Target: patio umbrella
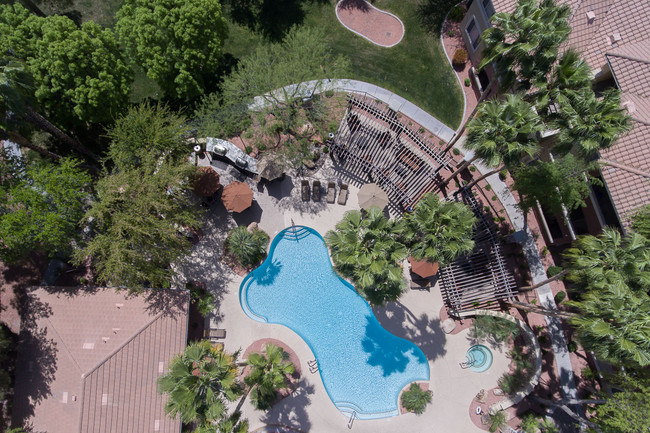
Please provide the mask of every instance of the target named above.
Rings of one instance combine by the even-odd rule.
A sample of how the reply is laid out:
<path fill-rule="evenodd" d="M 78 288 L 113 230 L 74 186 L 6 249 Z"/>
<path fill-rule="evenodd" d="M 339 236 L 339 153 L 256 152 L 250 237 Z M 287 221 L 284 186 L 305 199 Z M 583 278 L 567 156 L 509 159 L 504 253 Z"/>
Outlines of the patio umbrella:
<path fill-rule="evenodd" d="M 258 161 L 257 166 L 258 172 L 260 177 L 270 181 L 272 181 L 281 177 L 284 175 L 284 165 L 282 160 L 277 156 L 270 154 L 264 154 Z"/>
<path fill-rule="evenodd" d="M 252 203 L 253 196 L 253 192 L 247 183 L 239 182 L 233 182 L 224 188 L 221 199 L 227 210 L 239 213 L 250 207 Z"/>
<path fill-rule="evenodd" d="M 367 209 L 374 206 L 379 208 L 384 209 L 388 203 L 388 197 L 385 191 L 380 188 L 377 184 L 373 183 L 369 183 L 362 186 L 358 193 L 359 204 L 362 209 Z"/>
<path fill-rule="evenodd" d="M 439 267 L 439 263 L 431 263 L 425 260 L 417 260 L 413 257 L 409 257 L 409 262 L 411 266 L 411 271 L 416 274 L 423 278 L 427 278 L 437 274 Z"/>
<path fill-rule="evenodd" d="M 210 197 L 214 195 L 218 190 L 220 186 L 220 178 L 218 174 L 215 170 L 210 167 L 199 167 L 199 175 L 194 185 L 194 191 L 197 196 L 204 197 Z"/>

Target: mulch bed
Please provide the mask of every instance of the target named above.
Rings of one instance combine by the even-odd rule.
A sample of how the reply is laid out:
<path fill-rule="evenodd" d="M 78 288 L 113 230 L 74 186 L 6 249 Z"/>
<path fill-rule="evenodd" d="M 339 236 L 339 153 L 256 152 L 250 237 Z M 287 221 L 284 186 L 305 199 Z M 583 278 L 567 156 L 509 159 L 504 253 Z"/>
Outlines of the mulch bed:
<path fill-rule="evenodd" d="M 391 46 L 397 44 L 402 38 L 404 31 L 403 27 L 399 20 L 385 12 L 378 10 L 364 0 L 345 0 L 337 4 L 336 8 L 339 20 L 347 27 L 364 36 L 376 44 L 384 46 Z"/>

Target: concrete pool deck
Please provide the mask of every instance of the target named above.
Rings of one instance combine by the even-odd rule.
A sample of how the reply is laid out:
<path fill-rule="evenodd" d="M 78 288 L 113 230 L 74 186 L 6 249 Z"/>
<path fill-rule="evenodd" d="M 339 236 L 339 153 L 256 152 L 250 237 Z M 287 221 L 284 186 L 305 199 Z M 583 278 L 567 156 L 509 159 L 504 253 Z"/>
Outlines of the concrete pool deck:
<path fill-rule="evenodd" d="M 227 329 L 227 337 L 224 341 L 226 351 L 233 351 L 246 348 L 254 341 L 264 338 L 273 338 L 284 342 L 295 351 L 302 364 L 303 376 L 297 389 L 292 395 L 283 399 L 268 412 L 255 411 L 248 400 L 243 407 L 243 416 L 249 420 L 251 432 L 267 424 L 285 425 L 301 431 L 329 432 L 346 431 L 349 418 L 337 410 L 328 395 L 319 374 L 310 374 L 307 362 L 315 358 L 308 345 L 293 331 L 283 326 L 259 323 L 246 316 L 239 304 L 239 287 L 243 279 L 221 261 L 224 240 L 229 230 L 235 226 L 255 222 L 273 238 L 281 230 L 291 225 L 291 221 L 314 228 L 323 235 L 335 226 L 347 210 L 358 209 L 357 188 L 351 184 L 347 205 L 328 204 L 323 196 L 321 203 L 303 202 L 300 197 L 300 177 L 287 176 L 284 180 L 260 188 L 249 179 L 254 192 L 254 206 L 240 214 L 228 214 L 220 202 L 215 203 L 206 216 L 202 239 L 195 245 L 192 253 L 180 267 L 185 280 L 204 281 L 217 298 L 217 306 L 210 324 Z M 494 388 L 499 377 L 509 369 L 509 360 L 504 352 L 485 343 L 493 352 L 494 360 L 491 368 L 483 374 L 461 369 L 459 362 L 465 360 L 465 353 L 472 344 L 466 330 L 454 335 L 445 334 L 442 330 L 439 313 L 444 303 L 437 286 L 430 291 L 409 291 L 397 302 L 373 310 L 381 325 L 395 335 L 412 341 L 422 349 L 429 362 L 433 400 L 423 415 L 406 414 L 377 420 L 354 420 L 353 430 L 367 433 L 404 431 L 423 432 L 480 432 L 469 418 L 470 405 L 477 406 L 472 400 L 480 390 Z M 309 180 L 334 181 L 339 177 L 327 163 Z M 227 174 L 221 173 L 224 185 L 229 182 Z"/>

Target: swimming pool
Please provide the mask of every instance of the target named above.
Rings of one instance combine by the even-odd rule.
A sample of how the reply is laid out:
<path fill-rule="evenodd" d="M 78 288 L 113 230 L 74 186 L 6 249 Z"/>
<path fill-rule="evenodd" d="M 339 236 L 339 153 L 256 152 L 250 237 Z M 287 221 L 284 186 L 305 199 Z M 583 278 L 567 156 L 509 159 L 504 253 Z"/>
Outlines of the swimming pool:
<path fill-rule="evenodd" d="M 391 334 L 380 325 L 366 301 L 358 295 L 352 286 L 336 274 L 331 265 L 323 238 L 313 228 L 297 227 L 283 230 L 273 239 L 268 259 L 243 280 L 240 290 L 240 302 L 245 313 L 254 320 L 285 325 L 296 332 L 310 347 L 318 360 L 320 374 L 331 400 L 340 411 L 350 414 L 355 412 L 358 419 L 381 418 L 398 415 L 398 395 L 402 388 L 411 382 L 429 380 L 429 367 L 423 352 L 414 344 Z"/>

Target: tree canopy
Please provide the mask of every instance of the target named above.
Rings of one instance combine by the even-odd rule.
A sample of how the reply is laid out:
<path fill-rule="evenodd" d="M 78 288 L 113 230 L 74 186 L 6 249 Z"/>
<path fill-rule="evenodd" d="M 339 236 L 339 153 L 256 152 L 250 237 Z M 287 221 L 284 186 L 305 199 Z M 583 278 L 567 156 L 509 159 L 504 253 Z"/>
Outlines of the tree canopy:
<path fill-rule="evenodd" d="M 637 210 L 636 210 L 631 219 L 632 220 L 631 224 L 632 230 L 650 240 L 650 205 L 647 205 Z"/>
<path fill-rule="evenodd" d="M 116 32 L 133 61 L 142 67 L 147 76 L 157 83 L 169 98 L 187 100 L 200 96 L 205 91 L 205 79 L 217 72 L 222 56 L 222 47 L 227 35 L 227 25 L 223 16 L 219 0 L 125 0 L 124 4 L 117 14 Z"/>
<path fill-rule="evenodd" d="M 597 423 L 603 433 L 650 433 L 650 379 L 641 375 L 633 373 L 624 376 L 620 375 L 613 378 L 613 383 L 619 390 L 611 394 L 605 393 L 605 403 L 596 407 L 596 414 L 592 419 Z"/>
<path fill-rule="evenodd" d="M 397 300 L 405 289 L 402 273 L 401 261 L 407 257 L 408 253 L 406 246 L 397 240 L 394 223 L 386 218 L 384 214 L 380 209 L 372 207 L 365 213 L 358 211 L 348 211 L 337 225 L 335 230 L 328 232 L 325 237 L 326 242 L 329 247 L 336 269 L 344 276 L 352 279 L 358 292 L 374 305 L 383 305 L 388 302 Z"/>
<path fill-rule="evenodd" d="M 79 27 L 67 17 L 56 15 L 41 17 L 31 15 L 23 6 L 0 5 L 0 27 L 6 45 L 1 47 L 5 53 L 8 49 L 16 58 L 23 60 L 34 81 L 33 95 L 41 106 L 47 110 L 52 118 L 67 124 L 81 121 L 98 122 L 108 122 L 120 113 L 128 101 L 132 72 L 123 59 L 113 31 L 102 28 L 93 22 L 86 22 Z"/>
<path fill-rule="evenodd" d="M 545 209 L 556 214 L 561 212 L 563 205 L 570 210 L 586 206 L 585 200 L 589 194 L 591 184 L 601 184 L 598 179 L 590 175 L 589 171 L 597 167 L 593 164 L 587 164 L 582 159 L 574 157 L 571 153 L 552 162 L 538 161 L 529 165 L 523 164 L 511 171 L 514 179 L 514 187 L 520 195 L 519 205 L 526 213 L 531 209 L 536 207 L 537 201 Z"/>
<path fill-rule="evenodd" d="M 295 368 L 293 364 L 288 359 L 288 354 L 282 348 L 272 344 L 267 344 L 263 353 L 251 353 L 247 359 L 247 363 L 250 367 L 249 374 L 244 378 L 244 382 L 251 388 L 251 400 L 255 408 L 261 410 L 269 410 L 276 399 L 278 390 L 289 386 L 288 376 L 294 372 Z"/>
<path fill-rule="evenodd" d="M 90 176 L 79 167 L 79 162 L 73 159 L 64 158 L 56 163 L 37 162 L 25 165 L 18 161 L 5 155 L 0 157 L 0 234 L 0 257 L 5 261 L 10 262 L 24 257 L 33 250 L 42 249 L 51 255 L 57 252 L 68 254 L 71 250 L 73 241 L 79 238 L 79 222 L 83 214 L 83 207 L 89 198 Z"/>
<path fill-rule="evenodd" d="M 419 260 L 426 260 L 432 263 L 438 262 L 442 268 L 460 256 L 471 252 L 474 247 L 473 235 L 476 218 L 470 208 L 463 203 L 452 201 L 440 201 L 437 195 L 430 193 L 422 198 L 416 205 L 413 213 L 405 215 L 403 231 L 407 245 L 412 256 Z"/>

